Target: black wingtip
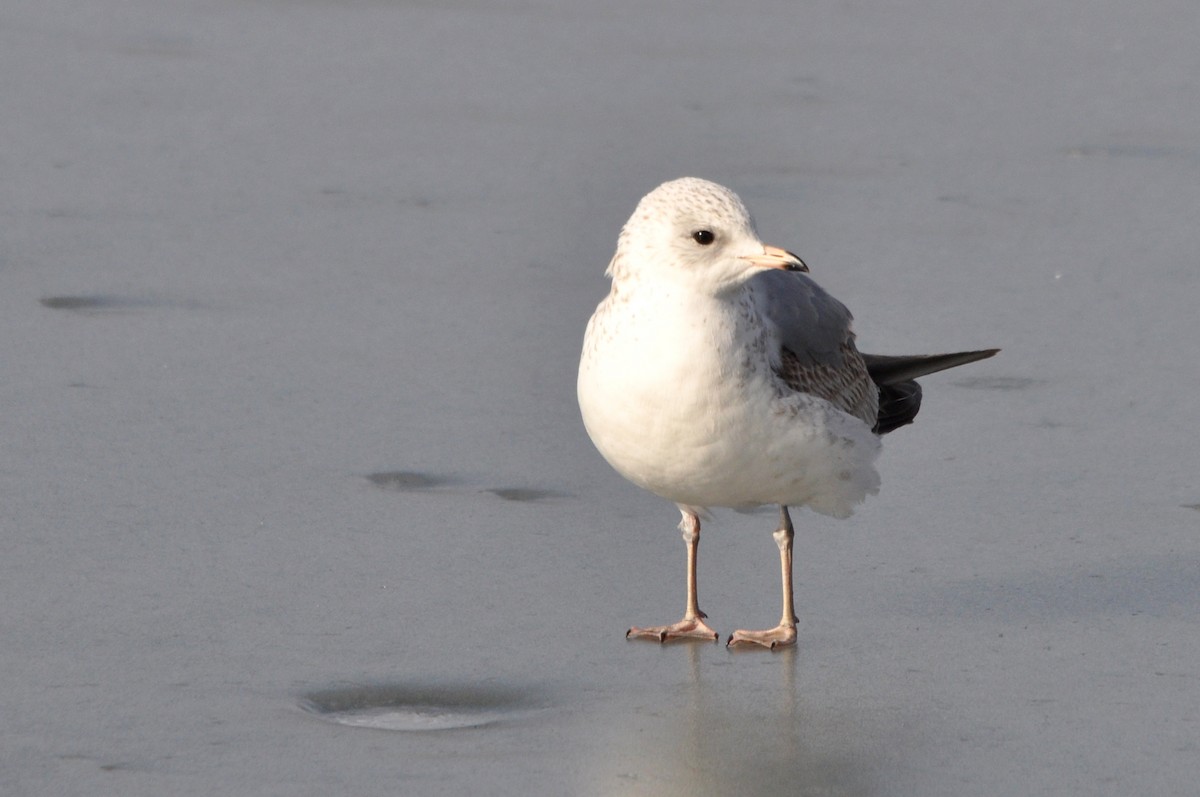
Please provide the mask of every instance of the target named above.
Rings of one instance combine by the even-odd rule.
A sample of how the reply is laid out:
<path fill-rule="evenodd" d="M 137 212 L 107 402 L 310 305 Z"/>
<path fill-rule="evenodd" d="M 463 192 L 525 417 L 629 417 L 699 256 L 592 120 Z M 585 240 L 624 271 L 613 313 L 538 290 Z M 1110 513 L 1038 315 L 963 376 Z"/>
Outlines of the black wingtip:
<path fill-rule="evenodd" d="M 933 373 L 990 358 L 999 352 L 999 348 L 931 355 L 898 356 L 866 354 L 862 355 L 870 376 L 877 385 L 884 386 L 906 382 Z"/>

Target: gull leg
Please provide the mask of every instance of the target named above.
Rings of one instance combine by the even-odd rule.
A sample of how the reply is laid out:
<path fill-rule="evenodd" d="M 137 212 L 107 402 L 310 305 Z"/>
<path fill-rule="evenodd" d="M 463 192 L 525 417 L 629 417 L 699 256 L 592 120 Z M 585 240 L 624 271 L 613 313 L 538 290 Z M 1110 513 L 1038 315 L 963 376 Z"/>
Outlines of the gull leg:
<path fill-rule="evenodd" d="M 726 647 L 735 647 L 745 645 L 757 645 L 771 649 L 796 644 L 796 617 L 794 613 L 792 578 L 792 556 L 794 529 L 786 506 L 781 506 L 780 526 L 773 534 L 780 552 L 781 562 L 783 608 L 781 621 L 776 628 L 760 631 L 737 630 L 730 636 Z"/>
<path fill-rule="evenodd" d="M 649 627 L 632 627 L 627 631 L 626 638 L 640 638 L 655 639 L 661 642 L 679 638 L 695 638 L 716 641 L 720 636 L 704 622 L 705 614 L 698 608 L 697 585 L 697 560 L 700 525 L 699 517 L 693 511 L 681 509 L 683 515 L 680 525 L 680 529 L 687 548 L 687 602 L 684 616 L 679 622 L 669 625 Z"/>

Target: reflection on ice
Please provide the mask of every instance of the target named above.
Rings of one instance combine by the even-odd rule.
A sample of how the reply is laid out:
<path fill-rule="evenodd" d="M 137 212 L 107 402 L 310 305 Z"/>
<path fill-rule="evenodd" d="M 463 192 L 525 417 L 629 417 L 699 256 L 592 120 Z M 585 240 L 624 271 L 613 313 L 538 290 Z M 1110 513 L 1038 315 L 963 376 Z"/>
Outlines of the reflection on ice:
<path fill-rule="evenodd" d="M 622 703 L 623 713 L 592 722 L 602 747 L 594 756 L 595 768 L 585 773 L 589 781 L 582 792 L 608 794 L 681 795 L 778 794 L 864 795 L 874 793 L 874 763 L 861 753 L 862 743 L 842 720 L 810 714 L 796 686 L 797 651 L 791 647 L 763 661 L 779 670 L 777 687 L 764 690 L 739 681 L 747 689 L 729 688 L 724 677 L 713 679 L 707 645 L 687 645 L 688 681 L 677 690 L 642 697 L 633 705 Z M 739 668 L 751 658 L 738 656 Z M 677 646 L 663 651 L 681 651 Z"/>

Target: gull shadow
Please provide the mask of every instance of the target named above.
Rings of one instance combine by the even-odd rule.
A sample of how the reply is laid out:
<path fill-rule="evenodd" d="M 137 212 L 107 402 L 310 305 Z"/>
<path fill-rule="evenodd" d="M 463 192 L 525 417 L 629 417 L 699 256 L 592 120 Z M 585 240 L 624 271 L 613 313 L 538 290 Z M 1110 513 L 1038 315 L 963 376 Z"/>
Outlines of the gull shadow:
<path fill-rule="evenodd" d="M 352 727 L 405 732 L 431 732 L 481 728 L 530 718 L 550 708 L 545 696 L 517 687 L 498 685 L 417 683 L 357 685 L 315 691 L 302 696 L 298 707 L 322 720 Z"/>

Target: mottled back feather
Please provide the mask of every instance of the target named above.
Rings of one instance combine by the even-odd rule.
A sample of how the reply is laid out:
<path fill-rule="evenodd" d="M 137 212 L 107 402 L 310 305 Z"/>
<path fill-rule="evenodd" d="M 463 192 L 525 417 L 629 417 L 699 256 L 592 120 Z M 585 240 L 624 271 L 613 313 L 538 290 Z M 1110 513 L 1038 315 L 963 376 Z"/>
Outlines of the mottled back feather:
<path fill-rule="evenodd" d="M 876 406 L 871 394 L 878 390 L 869 377 L 864 362 L 855 347 L 851 336 L 842 345 L 840 355 L 841 364 L 837 366 L 823 363 L 811 363 L 806 366 L 796 354 L 786 347 L 781 351 L 781 365 L 777 373 L 788 386 L 794 390 L 816 396 L 826 400 L 842 411 L 859 418 L 869 425 L 875 425 Z"/>

